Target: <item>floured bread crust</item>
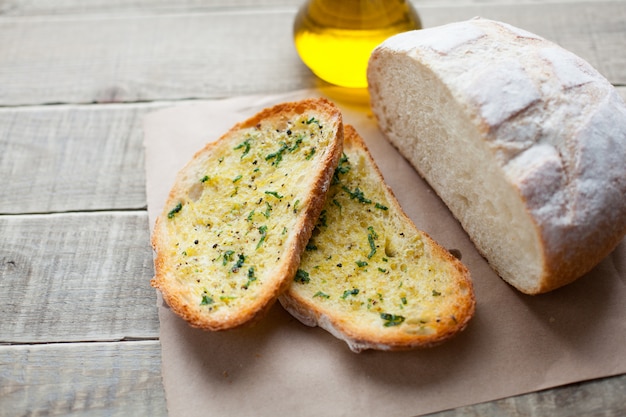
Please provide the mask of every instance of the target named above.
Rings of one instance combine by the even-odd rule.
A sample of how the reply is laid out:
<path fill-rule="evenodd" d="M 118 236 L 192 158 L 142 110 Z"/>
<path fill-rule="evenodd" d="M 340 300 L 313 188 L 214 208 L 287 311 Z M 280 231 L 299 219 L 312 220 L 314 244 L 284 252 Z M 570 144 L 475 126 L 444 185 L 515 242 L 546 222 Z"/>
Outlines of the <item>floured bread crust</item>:
<path fill-rule="evenodd" d="M 311 99 L 272 107 L 237 125 L 219 139 L 206 145 L 178 174 L 163 211 L 156 221 L 152 241 L 155 252 L 155 274 L 152 285 L 160 290 L 171 309 L 194 326 L 209 330 L 222 330 L 237 327 L 259 318 L 289 284 L 297 269 L 301 254 L 310 236 L 323 204 L 325 195 L 342 150 L 343 128 L 341 112 L 326 99 Z"/>
<path fill-rule="evenodd" d="M 351 126 L 345 126 L 344 155 L 340 161 L 319 220 L 291 285 L 279 299 L 282 305 L 294 316 L 309 326 L 319 326 L 347 343 L 352 351 L 359 352 L 366 349 L 399 350 L 437 345 L 465 329 L 474 312 L 475 302 L 470 274 L 463 264 L 416 227 L 404 213 L 383 178 L 361 138 Z"/>
<path fill-rule="evenodd" d="M 459 220 L 478 248 L 502 278 L 523 292 L 533 294 L 549 291 L 573 281 L 586 273 L 614 249 L 626 233 L 626 106 L 610 83 L 585 61 L 555 44 L 531 33 L 504 23 L 478 18 L 435 28 L 401 34 L 389 39 L 373 52 L 368 70 L 372 107 L 382 131 L 431 185 Z"/>

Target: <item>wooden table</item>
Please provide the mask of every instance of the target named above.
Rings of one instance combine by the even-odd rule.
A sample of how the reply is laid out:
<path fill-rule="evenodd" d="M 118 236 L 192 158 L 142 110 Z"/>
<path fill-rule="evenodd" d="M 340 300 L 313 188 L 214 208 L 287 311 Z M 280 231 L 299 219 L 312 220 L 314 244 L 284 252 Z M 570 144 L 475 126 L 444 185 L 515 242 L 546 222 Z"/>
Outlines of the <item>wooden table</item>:
<path fill-rule="evenodd" d="M 43 2 L 0 0 L 0 262 L 0 415 L 102 415 L 163 416 L 167 414 L 161 375 L 159 332 L 155 291 L 148 285 L 153 273 L 146 202 L 142 118 L 147 112 L 185 100 L 217 98 L 254 93 L 275 93 L 316 86 L 317 80 L 299 60 L 291 42 L 291 24 L 301 0 L 137 0 L 60 0 Z M 626 95 L 626 0 L 603 1 L 473 0 L 415 0 L 425 27 L 478 16 L 503 20 L 542 35 L 583 56 Z M 439 416 L 520 416 L 625 415 L 626 374 L 443 412 Z"/>

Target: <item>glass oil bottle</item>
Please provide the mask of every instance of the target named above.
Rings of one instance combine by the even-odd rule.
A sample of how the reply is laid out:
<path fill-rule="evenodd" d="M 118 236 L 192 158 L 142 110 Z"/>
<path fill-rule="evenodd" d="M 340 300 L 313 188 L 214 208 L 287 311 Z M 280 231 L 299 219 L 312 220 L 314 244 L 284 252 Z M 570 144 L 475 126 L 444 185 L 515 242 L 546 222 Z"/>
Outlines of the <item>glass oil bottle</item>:
<path fill-rule="evenodd" d="M 421 29 L 422 25 L 419 17 L 409 0 L 308 0 L 301 8 L 294 21 L 294 38 L 295 46 L 303 62 L 320 78 L 329 83 L 343 87 L 362 88 L 367 87 L 366 74 L 367 63 L 372 50 L 385 39 L 395 34 L 410 30 Z"/>

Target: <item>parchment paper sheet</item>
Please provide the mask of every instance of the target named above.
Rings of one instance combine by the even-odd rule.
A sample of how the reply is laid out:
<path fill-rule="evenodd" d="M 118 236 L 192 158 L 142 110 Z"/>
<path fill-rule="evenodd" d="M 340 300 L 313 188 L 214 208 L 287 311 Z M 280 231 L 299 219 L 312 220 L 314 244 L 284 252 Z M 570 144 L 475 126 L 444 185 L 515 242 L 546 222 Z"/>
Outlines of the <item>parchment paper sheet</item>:
<path fill-rule="evenodd" d="M 622 242 L 614 252 L 589 274 L 571 285 L 540 297 L 523 295 L 503 282 L 478 254 L 463 230 L 435 194 L 379 132 L 366 104 L 358 104 L 335 89 L 298 91 L 282 95 L 245 97 L 188 103 L 157 111 L 146 116 L 144 127 L 146 154 L 148 205 L 151 228 L 165 200 L 177 171 L 208 141 L 215 140 L 236 123 L 275 103 L 322 95 L 336 102 L 343 111 L 345 123 L 353 124 L 364 138 L 388 183 L 413 221 L 446 248 L 459 250 L 472 275 L 477 299 L 477 312 L 467 329 L 457 337 L 436 348 L 396 353 L 369 351 L 353 354 L 345 344 L 319 328 L 309 328 L 296 321 L 276 303 L 266 318 L 253 327 L 228 332 L 212 333 L 194 329 L 173 314 L 156 293 L 161 327 L 162 369 L 168 407 L 171 416 L 413 416 L 534 391 L 578 381 L 626 373 L 626 241 Z"/>

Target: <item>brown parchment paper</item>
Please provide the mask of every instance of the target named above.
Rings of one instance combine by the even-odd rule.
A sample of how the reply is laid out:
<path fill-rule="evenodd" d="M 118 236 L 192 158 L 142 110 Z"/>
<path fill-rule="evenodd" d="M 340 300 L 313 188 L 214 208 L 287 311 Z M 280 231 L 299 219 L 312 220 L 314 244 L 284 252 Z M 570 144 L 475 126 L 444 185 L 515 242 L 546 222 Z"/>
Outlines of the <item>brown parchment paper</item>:
<path fill-rule="evenodd" d="M 281 95 L 244 97 L 221 100 L 192 102 L 157 111 L 146 116 L 144 127 L 146 154 L 148 207 L 151 227 L 165 200 L 177 171 L 208 141 L 215 140 L 236 123 L 275 103 L 323 95 L 336 102 L 343 111 L 345 123 L 353 124 L 365 139 L 386 180 L 413 221 L 446 248 L 459 250 L 472 275 L 477 299 L 477 311 L 468 328 L 457 337 L 436 348 L 395 353 L 370 351 L 354 355 L 345 344 L 321 329 L 306 327 L 293 318 L 276 303 L 265 318 L 253 327 L 214 334 L 192 328 L 172 313 L 156 293 L 161 328 L 162 370 L 169 416 L 413 416 L 534 391 L 578 381 L 626 373 L 626 241 L 622 242 L 614 252 L 590 273 L 569 286 L 541 296 L 525 296 L 501 281 L 476 251 L 465 233 L 436 195 L 380 133 L 365 102 L 360 103 L 338 90 L 304 90 Z"/>

